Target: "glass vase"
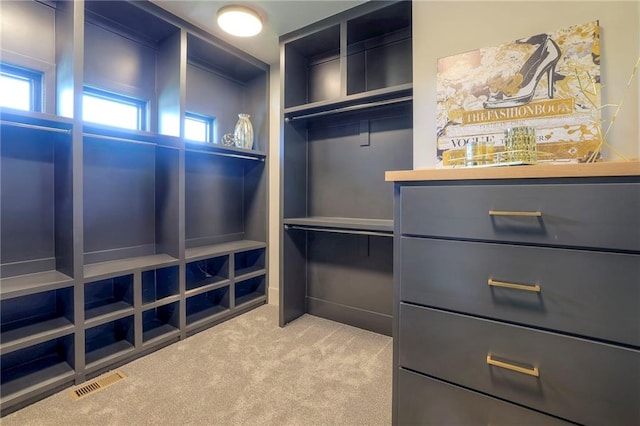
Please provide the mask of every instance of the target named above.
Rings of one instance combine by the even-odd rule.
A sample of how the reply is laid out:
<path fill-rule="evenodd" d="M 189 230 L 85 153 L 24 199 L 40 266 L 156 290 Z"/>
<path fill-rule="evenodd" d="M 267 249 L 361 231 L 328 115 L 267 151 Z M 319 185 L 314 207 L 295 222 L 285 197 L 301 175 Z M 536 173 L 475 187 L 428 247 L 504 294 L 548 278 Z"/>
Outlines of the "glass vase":
<path fill-rule="evenodd" d="M 253 149 L 254 139 L 254 134 L 253 127 L 250 120 L 249 121 L 250 115 L 248 114 L 238 114 L 239 119 L 238 120 L 235 127 L 234 135 L 236 147 L 248 149 Z"/>

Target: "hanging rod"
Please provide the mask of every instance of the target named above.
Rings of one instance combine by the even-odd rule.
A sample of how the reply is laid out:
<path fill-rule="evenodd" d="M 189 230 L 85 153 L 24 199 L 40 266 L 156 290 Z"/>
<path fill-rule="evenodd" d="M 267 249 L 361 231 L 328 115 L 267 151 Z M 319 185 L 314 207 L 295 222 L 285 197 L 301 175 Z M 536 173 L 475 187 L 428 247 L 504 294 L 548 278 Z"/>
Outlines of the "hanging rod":
<path fill-rule="evenodd" d="M 99 139 L 110 140 L 114 141 L 131 143 L 150 146 L 157 146 L 157 144 L 152 142 L 139 141 L 134 139 L 126 138 L 111 136 L 102 135 L 91 133 L 83 133 L 83 137 L 87 137 Z"/>
<path fill-rule="evenodd" d="M 193 152 L 219 156 L 235 158 L 248 160 L 259 161 L 264 161 L 264 158 L 259 157 L 255 157 L 247 155 L 238 154 L 221 152 L 213 151 L 207 151 L 195 149 L 186 149 L 187 152 Z"/>
<path fill-rule="evenodd" d="M 345 112 L 355 111 L 379 106 L 392 105 L 397 103 L 401 103 L 405 102 L 412 101 L 413 97 L 411 96 L 405 96 L 405 97 L 387 100 L 378 101 L 374 102 L 343 107 L 330 110 L 296 116 L 290 117 L 285 117 L 285 122 L 327 115 Z"/>
<path fill-rule="evenodd" d="M 285 225 L 285 230 L 299 230 L 319 232 L 324 232 L 337 233 L 348 234 L 363 235 L 372 236 L 393 237 L 393 233 L 389 233 L 373 231 L 355 230 L 343 229 L 327 228 L 313 227 L 293 225 Z"/>
<path fill-rule="evenodd" d="M 43 126 L 23 123 L 3 120 L 0 120 L 0 124 L 3 125 L 33 129 L 54 132 L 59 133 L 72 134 L 72 129 L 63 129 L 47 126 Z"/>

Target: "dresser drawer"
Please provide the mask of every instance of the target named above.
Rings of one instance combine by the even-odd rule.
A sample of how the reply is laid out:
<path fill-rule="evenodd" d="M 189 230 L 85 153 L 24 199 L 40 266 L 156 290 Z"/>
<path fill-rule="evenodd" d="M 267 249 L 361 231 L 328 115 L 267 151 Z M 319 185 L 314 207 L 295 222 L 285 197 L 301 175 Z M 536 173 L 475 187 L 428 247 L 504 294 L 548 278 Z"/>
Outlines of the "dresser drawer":
<path fill-rule="evenodd" d="M 400 297 L 402 301 L 478 315 L 636 346 L 640 346 L 640 255 L 601 252 L 420 238 L 401 237 Z M 525 286 L 521 288 L 500 287 L 512 283 Z M 493 286 L 488 285 L 491 278 Z"/>
<path fill-rule="evenodd" d="M 630 250 L 640 251 L 640 183 L 609 183 L 605 184 L 469 185 L 449 185 L 407 186 L 401 188 L 401 232 L 405 235 L 415 235 L 530 243 Z M 537 214 L 541 216 L 523 216 L 517 214 Z"/>
<path fill-rule="evenodd" d="M 409 371 L 399 368 L 398 377 L 398 412 L 396 424 L 400 426 L 407 425 L 509 425 L 530 425 L 534 426 L 553 425 L 568 425 L 569 423 L 550 416 L 474 392 Z"/>
<path fill-rule="evenodd" d="M 413 306 L 402 303 L 400 307 L 399 350 L 399 366 L 420 372 L 572 421 L 585 424 L 640 425 L 640 352 L 633 350 L 584 340 L 473 317 Z M 530 372 L 537 367 L 539 373 L 538 377 L 503 367 L 510 366 Z M 489 355 L 492 361 L 504 362 L 504 366 L 489 365 Z"/>

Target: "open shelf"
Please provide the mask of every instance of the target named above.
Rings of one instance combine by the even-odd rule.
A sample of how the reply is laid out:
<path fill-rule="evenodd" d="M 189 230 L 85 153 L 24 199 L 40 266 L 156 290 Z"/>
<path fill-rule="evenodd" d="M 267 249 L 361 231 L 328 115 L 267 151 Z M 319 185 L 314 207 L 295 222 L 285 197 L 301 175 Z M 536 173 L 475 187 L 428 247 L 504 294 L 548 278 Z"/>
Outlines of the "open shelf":
<path fill-rule="evenodd" d="M 19 127 L 27 129 L 43 131 L 52 133 L 71 134 L 73 125 L 73 120 L 69 118 L 59 116 L 45 112 L 29 111 L 25 111 L 4 107 L 0 107 L 0 115 L 1 119 L 0 123 L 4 126 L 15 127 Z"/>
<path fill-rule="evenodd" d="M 265 301 L 266 294 L 265 291 L 265 286 L 266 278 L 263 274 L 262 276 L 255 277 L 241 281 L 235 282 L 235 307 L 237 308 L 245 304 L 260 300 Z"/>
<path fill-rule="evenodd" d="M 145 271 L 142 272 L 142 304 L 152 303 L 179 294 L 179 266 L 174 266 Z"/>
<path fill-rule="evenodd" d="M 84 287 L 85 291 L 85 321 L 89 321 L 107 315 L 114 315 L 119 312 L 123 313 L 133 309 L 133 275 L 129 275 L 106 279 L 94 282 L 86 283 Z"/>
<path fill-rule="evenodd" d="M 345 14 L 331 22 L 327 22 L 323 28 L 315 28 L 309 31 L 301 30 L 285 35 L 281 39 L 284 52 L 284 112 L 287 120 L 306 118 L 319 114 L 343 112 L 398 102 L 400 98 L 411 96 L 412 73 L 412 5 L 408 0 L 391 4 L 369 5 L 361 7 L 363 13 L 356 15 L 352 13 Z"/>
<path fill-rule="evenodd" d="M 42 104 L 40 110 L 48 114 L 57 114 L 67 117 L 73 117 L 73 105 L 66 102 L 69 89 L 73 91 L 73 69 L 74 59 L 72 46 L 74 42 L 73 7 L 72 2 L 52 2 L 18 1 L 16 2 L 3 2 L 0 24 L 3 28 L 2 37 L 2 62 L 19 67 L 36 70 L 42 73 L 41 88 L 43 94 L 41 98 Z M 37 29 L 37 37 L 32 34 L 33 29 Z"/>
<path fill-rule="evenodd" d="M 123 318 L 90 328 L 85 331 L 85 361 L 88 368 L 92 368 L 91 364 L 95 364 L 106 359 L 112 359 L 124 354 L 134 349 L 134 316 L 129 316 Z"/>
<path fill-rule="evenodd" d="M 116 142 L 122 144 L 146 145 L 171 149 L 180 149 L 184 147 L 183 141 L 178 137 L 170 136 L 148 131 L 127 129 L 114 127 L 95 123 L 85 122 L 82 127 L 83 129 L 83 137 L 88 141 L 107 141 Z"/>
<path fill-rule="evenodd" d="M 1 273 L 3 278 L 55 271 L 70 277 L 73 272 L 73 226 L 71 213 L 72 207 L 72 150 L 71 135 L 67 132 L 69 125 L 64 121 L 39 120 L 36 114 L 13 114 L 8 117 L 2 116 L 2 121 L 11 118 L 13 124 L 3 124 L 0 129 L 0 222 L 0 251 L 2 255 Z M 59 277 L 47 276 L 36 279 L 50 278 L 56 281 Z M 20 284 L 28 284 L 25 280 L 20 280 Z"/>
<path fill-rule="evenodd" d="M 85 3 L 84 60 L 84 83 L 95 88 L 116 93 L 147 102 L 147 114 L 149 127 L 144 129 L 151 132 L 180 137 L 179 117 L 180 113 L 179 86 L 180 66 L 179 61 L 181 32 L 179 27 L 152 12 L 156 5 L 147 5 L 143 2 L 92 1 Z"/>
<path fill-rule="evenodd" d="M 229 287 L 225 286 L 211 291 L 186 298 L 186 317 L 188 326 L 202 322 L 224 312 L 230 310 Z"/>
<path fill-rule="evenodd" d="M 179 302 L 176 302 L 164 305 L 148 310 L 142 312 L 143 343 L 147 343 L 152 340 L 164 337 L 179 330 Z"/>
<path fill-rule="evenodd" d="M 0 352 L 5 353 L 30 345 L 55 338 L 73 331 L 73 286 L 4 300 L 0 302 L 1 331 L 0 338 Z"/>
<path fill-rule="evenodd" d="M 265 249 L 263 248 L 238 252 L 234 254 L 234 277 L 237 279 L 245 275 L 264 270 L 265 268 Z"/>
<path fill-rule="evenodd" d="M 247 240 L 240 240 L 205 246 L 189 248 L 185 250 L 185 256 L 187 260 L 194 260 L 226 254 L 232 254 L 232 253 L 260 248 L 265 248 L 266 244 L 263 242 Z"/>
<path fill-rule="evenodd" d="M 338 114 L 356 113 L 360 111 L 369 111 L 409 103 L 413 100 L 413 83 L 407 83 L 399 85 L 360 93 L 353 94 L 337 99 L 312 103 L 290 108 L 285 108 L 284 113 L 286 122 L 314 120 L 326 116 L 334 116 Z"/>
<path fill-rule="evenodd" d="M 412 13 L 411 2 L 406 1 L 392 4 L 383 8 L 348 21 L 347 26 L 347 95 L 404 85 L 412 82 Z"/>
<path fill-rule="evenodd" d="M 214 155 L 246 160 L 264 161 L 267 155 L 265 151 L 251 150 L 243 148 L 227 146 L 216 143 L 202 143 L 189 141 L 185 141 L 185 150 L 195 153 Z"/>
<path fill-rule="evenodd" d="M 165 254 L 142 256 L 109 261 L 86 265 L 84 267 L 84 279 L 90 279 L 99 278 L 105 276 L 114 275 L 118 275 L 139 269 L 143 269 L 151 267 L 160 267 L 166 265 L 171 265 L 179 263 L 177 259 Z"/>
<path fill-rule="evenodd" d="M 16 351 L 2 355 L 0 362 L 1 373 L 0 378 L 1 399 L 3 403 L 33 390 L 45 388 L 55 384 L 61 384 L 65 382 L 72 382 L 75 376 L 74 365 L 73 334 L 44 342 Z"/>
<path fill-rule="evenodd" d="M 53 290 L 67 286 L 73 283 L 72 278 L 58 271 L 48 271 L 31 274 L 22 275 L 6 278 L 0 278 L 0 300 L 3 300 L 26 295 Z"/>
<path fill-rule="evenodd" d="M 341 94 L 340 37 L 340 25 L 333 25 L 305 37 L 301 37 L 295 40 L 285 44 L 285 79 L 284 84 L 285 108 L 317 102 L 326 101 L 339 98 Z"/>
<path fill-rule="evenodd" d="M 305 123 L 304 132 L 285 122 L 284 149 L 290 152 L 284 165 L 284 224 L 312 227 L 311 226 L 381 232 L 392 232 L 393 207 L 392 203 L 393 185 L 384 181 L 384 171 L 410 168 L 412 163 L 412 112 L 411 103 L 383 110 L 361 111 L 354 115 L 335 117 L 327 117 Z"/>
<path fill-rule="evenodd" d="M 266 155 L 268 138 L 268 115 L 265 107 L 268 93 L 268 82 L 265 63 L 241 57 L 236 49 L 211 40 L 203 34 L 187 33 L 186 111 L 213 119 L 213 143 L 202 147 L 202 151 L 215 154 L 223 154 L 248 159 L 263 160 Z M 233 132 L 240 113 L 249 114 L 254 132 L 254 143 L 252 149 L 230 148 L 219 145 L 224 134 Z M 217 98 L 223 98 L 225 102 L 211 102 Z M 189 143 L 189 148 L 194 148 L 197 144 Z"/>
<path fill-rule="evenodd" d="M 102 263 L 103 273 L 124 271 L 126 267 L 155 266 L 178 257 L 178 188 L 179 150 L 143 144 L 123 143 L 119 141 L 84 136 L 85 143 L 83 151 L 84 235 L 84 265 Z M 85 271 L 85 277 L 93 277 L 97 268 L 92 271 Z M 103 263 L 112 261 L 125 261 L 123 263 Z"/>
<path fill-rule="evenodd" d="M 266 241 L 266 187 L 265 162 L 246 161 L 186 151 L 185 156 L 185 227 L 187 259 L 191 258 L 202 247 L 206 247 L 203 251 L 219 244 L 246 240 L 251 241 Z"/>
<path fill-rule="evenodd" d="M 213 284 L 219 283 L 229 279 L 229 257 L 225 255 L 217 257 L 191 262 L 186 264 L 186 289 L 187 291 Z"/>

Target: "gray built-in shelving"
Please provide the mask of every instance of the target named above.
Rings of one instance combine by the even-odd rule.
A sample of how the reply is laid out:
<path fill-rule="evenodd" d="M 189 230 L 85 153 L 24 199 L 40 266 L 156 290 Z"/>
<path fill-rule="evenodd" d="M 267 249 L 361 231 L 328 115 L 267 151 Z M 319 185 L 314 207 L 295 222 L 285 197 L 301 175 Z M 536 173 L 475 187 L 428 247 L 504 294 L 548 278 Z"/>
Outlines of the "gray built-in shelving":
<path fill-rule="evenodd" d="M 0 326 L 1 409 L 2 416 L 63 388 L 85 380 L 267 302 L 267 208 L 268 66 L 147 2 L 99 1 L 2 1 L 2 62 L 42 71 L 45 100 L 41 113 L 1 109 L 0 162 Z M 82 122 L 82 93 L 84 85 L 147 100 L 148 125 L 144 131 L 130 131 Z M 184 140 L 182 122 L 187 112 L 216 117 L 216 140 L 233 129 L 239 112 L 250 113 L 256 136 L 254 150 Z M 10 28 L 23 28 L 29 34 L 13 32 Z"/>
<path fill-rule="evenodd" d="M 306 312 L 381 333 L 391 335 L 393 308 L 393 185 L 384 181 L 385 170 L 412 169 L 412 26 L 411 2 L 370 2 L 281 37 L 283 165 L 281 175 L 283 203 L 282 219 L 280 321 L 283 326 Z"/>

